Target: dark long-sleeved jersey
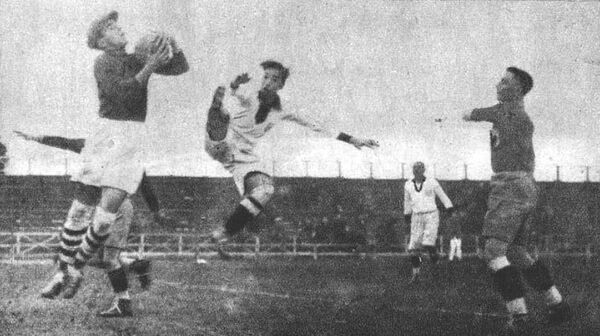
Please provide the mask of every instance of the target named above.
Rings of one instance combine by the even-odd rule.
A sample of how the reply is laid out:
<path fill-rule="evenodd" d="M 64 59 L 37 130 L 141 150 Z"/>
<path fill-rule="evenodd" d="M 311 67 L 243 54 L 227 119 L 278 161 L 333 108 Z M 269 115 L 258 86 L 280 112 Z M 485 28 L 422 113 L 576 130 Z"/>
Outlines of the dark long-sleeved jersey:
<path fill-rule="evenodd" d="M 99 112 L 99 117 L 114 120 L 145 122 L 147 111 L 147 83 L 143 84 L 137 81 L 135 76 L 143 69 L 144 65 L 134 54 L 106 52 L 96 58 L 94 69 L 94 74 L 97 84 L 100 103 Z M 187 71 L 189 67 L 183 52 L 177 52 L 173 57 L 170 62 L 158 69 L 156 73 L 163 75 L 178 75 Z"/>

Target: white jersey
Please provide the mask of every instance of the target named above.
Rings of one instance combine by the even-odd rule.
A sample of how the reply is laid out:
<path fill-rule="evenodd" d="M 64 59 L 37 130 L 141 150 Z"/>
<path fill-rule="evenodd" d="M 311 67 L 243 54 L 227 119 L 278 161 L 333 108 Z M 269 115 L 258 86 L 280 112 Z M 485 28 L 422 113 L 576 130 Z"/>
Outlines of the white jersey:
<path fill-rule="evenodd" d="M 287 110 L 284 102 L 282 102 L 282 110 L 271 109 L 266 120 L 257 125 L 255 118 L 259 108 L 258 90 L 248 85 L 244 85 L 236 90 L 228 89 L 225 94 L 223 105 L 223 110 L 230 115 L 229 129 L 225 140 L 230 146 L 236 162 L 253 162 L 259 160 L 254 150 L 261 138 L 276 124 L 281 120 L 293 122 L 300 125 L 327 136 L 333 136 L 333 133 L 323 127 L 317 122 L 312 121 L 294 111 Z"/>
<path fill-rule="evenodd" d="M 453 207 L 452 203 L 435 178 L 426 178 L 421 185 L 413 180 L 406 181 L 404 188 L 404 213 L 405 215 L 413 213 L 425 213 L 435 211 L 437 210 L 435 199 L 437 195 L 446 209 Z"/>

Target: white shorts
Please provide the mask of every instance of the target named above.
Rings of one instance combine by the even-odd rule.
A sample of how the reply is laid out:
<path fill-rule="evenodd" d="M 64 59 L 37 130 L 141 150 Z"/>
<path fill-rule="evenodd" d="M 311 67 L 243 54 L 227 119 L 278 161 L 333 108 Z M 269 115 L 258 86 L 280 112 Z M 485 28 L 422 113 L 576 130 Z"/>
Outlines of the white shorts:
<path fill-rule="evenodd" d="M 109 187 L 119 189 L 131 194 L 136 193 L 144 172 L 144 154 L 143 145 L 146 141 L 147 133 L 145 124 L 141 122 L 121 121 L 116 121 L 105 119 L 101 119 L 98 124 L 97 130 L 86 142 L 81 154 L 82 162 L 81 168 L 72 174 L 71 181 L 99 187 Z"/>
<path fill-rule="evenodd" d="M 269 176 L 271 175 L 268 164 L 261 159 L 256 155 L 252 153 L 245 154 L 240 152 L 237 148 L 225 139 L 221 141 L 211 141 L 207 133 L 205 136 L 205 150 L 212 158 L 222 163 L 224 167 L 233 175 L 234 182 L 240 195 L 244 196 L 244 181 L 247 174 L 251 172 L 259 172 Z"/>
<path fill-rule="evenodd" d="M 410 240 L 408 248 L 410 250 L 418 249 L 425 245 L 428 246 L 435 246 L 438 233 L 439 221 L 439 211 L 435 211 L 424 213 L 413 213 L 411 217 L 411 227 Z"/>

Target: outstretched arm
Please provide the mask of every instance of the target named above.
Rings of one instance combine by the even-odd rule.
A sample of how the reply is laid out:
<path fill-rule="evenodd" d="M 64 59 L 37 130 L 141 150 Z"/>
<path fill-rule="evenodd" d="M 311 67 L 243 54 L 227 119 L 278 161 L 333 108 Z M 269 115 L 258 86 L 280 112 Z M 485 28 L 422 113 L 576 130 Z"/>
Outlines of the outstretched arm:
<path fill-rule="evenodd" d="M 301 126 L 306 127 L 317 133 L 332 137 L 335 133 L 329 130 L 328 130 L 319 123 L 308 119 L 295 113 L 287 113 L 281 118 L 284 120 L 295 123 Z M 336 135 L 336 139 L 353 145 L 358 149 L 361 149 L 362 147 L 375 148 L 379 146 L 378 142 L 371 139 L 367 139 L 357 138 L 345 133 L 341 132 Z"/>
<path fill-rule="evenodd" d="M 58 148 L 75 152 L 80 153 L 83 148 L 85 144 L 85 139 L 75 139 L 67 138 L 56 136 L 35 136 L 31 135 L 18 131 L 14 131 L 18 136 L 28 141 L 34 141 L 47 146 Z"/>
<path fill-rule="evenodd" d="M 485 108 L 480 108 L 471 110 L 464 112 L 462 118 L 466 121 L 482 121 L 493 122 L 497 119 L 498 110 L 500 105 L 498 104 L 493 106 Z"/>

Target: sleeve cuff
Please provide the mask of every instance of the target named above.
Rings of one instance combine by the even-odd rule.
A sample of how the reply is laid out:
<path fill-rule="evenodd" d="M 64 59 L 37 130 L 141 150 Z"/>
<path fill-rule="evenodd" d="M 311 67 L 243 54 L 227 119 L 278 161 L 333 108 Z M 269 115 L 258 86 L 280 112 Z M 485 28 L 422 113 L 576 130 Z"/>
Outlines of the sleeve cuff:
<path fill-rule="evenodd" d="M 350 143 L 350 139 L 353 138 L 348 134 L 341 132 L 340 132 L 336 138 L 338 140 L 348 143 Z"/>

